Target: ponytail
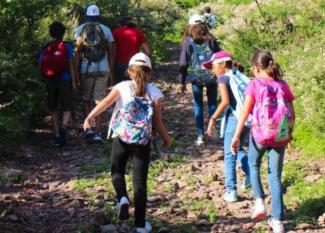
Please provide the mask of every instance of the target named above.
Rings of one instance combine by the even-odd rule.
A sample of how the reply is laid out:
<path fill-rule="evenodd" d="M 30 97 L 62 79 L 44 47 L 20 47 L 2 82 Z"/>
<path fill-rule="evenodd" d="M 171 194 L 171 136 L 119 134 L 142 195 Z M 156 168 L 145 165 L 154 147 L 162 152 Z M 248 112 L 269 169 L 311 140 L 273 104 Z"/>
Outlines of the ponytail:
<path fill-rule="evenodd" d="M 147 91 L 147 84 L 150 77 L 151 70 L 149 67 L 136 65 L 132 65 L 129 67 L 129 71 L 133 74 L 132 79 L 135 81 L 136 85 L 135 91 L 135 95 L 140 97 L 144 97 Z"/>
<path fill-rule="evenodd" d="M 267 70 L 267 72 L 269 76 L 275 78 L 273 79 L 277 81 L 281 79 L 282 79 L 283 75 L 283 73 L 281 69 L 279 64 L 273 61 L 271 61 L 269 66 Z"/>

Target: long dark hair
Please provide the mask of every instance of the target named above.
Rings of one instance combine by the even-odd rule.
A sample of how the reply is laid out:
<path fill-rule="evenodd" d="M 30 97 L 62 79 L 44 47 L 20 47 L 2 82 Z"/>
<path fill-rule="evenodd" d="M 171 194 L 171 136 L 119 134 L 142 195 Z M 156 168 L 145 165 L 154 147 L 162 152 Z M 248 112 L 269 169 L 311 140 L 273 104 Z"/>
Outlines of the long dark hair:
<path fill-rule="evenodd" d="M 150 78 L 151 70 L 149 67 L 145 66 L 136 65 L 132 65 L 128 68 L 133 74 L 134 72 L 134 77 L 132 77 L 136 84 L 135 92 L 136 96 L 143 97 L 144 97 L 147 91 L 147 84 Z"/>
<path fill-rule="evenodd" d="M 266 71 L 267 74 L 275 80 L 279 80 L 282 79 L 283 75 L 283 73 L 281 69 L 279 64 L 274 61 L 272 54 L 268 50 L 264 49 L 258 49 L 253 55 L 251 59 L 251 63 L 255 66 L 265 71 Z"/>
<path fill-rule="evenodd" d="M 202 24 L 189 25 L 184 33 L 182 43 L 184 43 L 187 37 L 191 37 L 196 44 L 201 44 L 208 40 L 215 40 L 215 37 L 210 33 L 208 28 L 206 25 L 202 23 Z"/>

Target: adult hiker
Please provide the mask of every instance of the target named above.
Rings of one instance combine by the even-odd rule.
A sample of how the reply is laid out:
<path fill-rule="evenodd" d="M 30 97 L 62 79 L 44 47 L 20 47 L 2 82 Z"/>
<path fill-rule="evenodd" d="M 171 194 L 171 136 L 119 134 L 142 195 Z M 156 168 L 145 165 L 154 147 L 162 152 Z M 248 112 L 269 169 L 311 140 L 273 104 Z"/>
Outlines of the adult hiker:
<path fill-rule="evenodd" d="M 118 216 L 120 220 L 125 220 L 129 218 L 129 201 L 125 179 L 126 166 L 129 158 L 133 158 L 133 171 L 134 203 L 135 207 L 134 218 L 137 233 L 148 233 L 152 228 L 150 224 L 146 219 L 147 185 L 147 181 L 150 158 L 150 147 L 152 126 L 154 125 L 157 131 L 161 136 L 164 142 L 163 146 L 167 148 L 170 144 L 170 139 L 168 133 L 162 120 L 161 111 L 163 96 L 162 92 L 152 84 L 149 83 L 152 68 L 150 58 L 143 53 L 137 53 L 130 59 L 128 71 L 131 80 L 127 81 L 123 81 L 113 87 L 112 91 L 93 109 L 84 122 L 84 130 L 90 128 L 96 116 L 115 103 L 114 111 L 110 123 L 110 127 L 109 134 L 113 139 L 111 155 L 111 165 L 112 181 L 117 195 L 118 207 Z"/>
<path fill-rule="evenodd" d="M 86 23 L 81 25 L 76 28 L 74 38 L 76 42 L 76 52 L 75 56 L 76 73 L 81 73 L 80 78 L 84 112 L 86 116 L 89 114 L 92 101 L 98 104 L 106 95 L 108 83 L 111 83 L 112 73 L 114 65 L 115 55 L 115 45 L 113 36 L 110 29 L 106 26 L 99 22 L 100 18 L 100 10 L 98 6 L 94 4 L 86 6 L 85 12 L 87 19 Z M 85 138 L 91 139 L 95 142 L 103 142 L 101 114 L 96 117 L 96 128 L 89 128 L 85 133 Z"/>
<path fill-rule="evenodd" d="M 231 143 L 231 150 L 236 153 L 240 145 L 240 136 L 247 118 L 251 113 L 251 136 L 249 144 L 248 156 L 249 162 L 250 174 L 255 204 L 252 210 L 251 218 L 255 221 L 259 221 L 263 220 L 268 216 L 264 202 L 265 194 L 261 183 L 260 170 L 263 156 L 267 151 L 268 155 L 268 179 L 271 196 L 271 205 L 272 209 L 271 216 L 269 223 L 274 233 L 283 233 L 285 232 L 282 220 L 284 216 L 283 193 L 281 183 L 282 170 L 286 145 L 290 142 L 291 136 L 295 121 L 295 114 L 293 104 L 294 96 L 287 83 L 282 79 L 283 73 L 278 63 L 277 64 L 268 50 L 259 49 L 253 55 L 251 61 L 252 69 L 255 79 L 250 81 L 246 91 L 246 97 L 243 109 L 238 122 L 236 130 Z"/>
<path fill-rule="evenodd" d="M 136 24 L 132 18 L 128 16 L 125 16 L 121 18 L 119 27 L 113 31 L 113 35 L 116 43 L 116 51 L 117 51 L 115 63 L 114 76 L 114 84 L 118 83 L 125 80 L 129 80 L 127 73 L 128 63 L 131 57 L 140 51 L 141 47 L 144 53 L 150 57 L 151 53 L 147 40 L 144 33 L 138 28 Z"/>
<path fill-rule="evenodd" d="M 220 50 L 217 41 L 209 32 L 206 26 L 202 23 L 203 21 L 199 15 L 193 15 L 188 22 L 192 24 L 188 28 L 188 36 L 184 38 L 180 55 L 179 66 L 179 76 L 182 86 L 182 93 L 187 92 L 186 83 L 187 77 L 191 80 L 194 103 L 194 113 L 198 135 L 195 141 L 196 146 L 204 144 L 204 125 L 203 102 L 203 90 L 205 86 L 208 100 L 208 112 L 210 117 L 214 113 L 217 105 L 217 88 L 216 81 L 211 71 L 209 71 L 203 68 L 202 64 L 211 58 L 212 54 Z"/>
<path fill-rule="evenodd" d="M 76 91 L 76 81 L 73 64 L 73 49 L 71 44 L 63 41 L 64 34 L 66 29 L 64 25 L 60 22 L 53 22 L 49 27 L 49 33 L 54 40 L 50 42 L 41 50 L 39 58 L 39 64 L 42 76 L 47 88 L 47 106 L 51 113 L 51 119 L 53 127 L 53 137 L 49 142 L 54 146 L 66 146 L 66 135 L 67 137 L 66 127 L 70 120 L 73 106 L 73 95 L 72 91 Z M 61 125 L 59 122 L 59 111 L 63 112 Z"/>
<path fill-rule="evenodd" d="M 217 80 L 219 92 L 221 97 L 221 101 L 216 110 L 211 117 L 207 130 L 207 134 L 211 137 L 216 123 L 217 119 L 223 116 L 224 123 L 222 129 L 222 136 L 224 140 L 224 171 L 226 192 L 224 194 L 224 200 L 227 202 L 234 202 L 238 200 L 237 183 L 236 162 L 237 160 L 246 177 L 245 181 L 241 186 L 242 189 L 248 189 L 251 185 L 249 175 L 249 171 L 247 154 L 243 148 L 243 143 L 249 136 L 249 128 L 246 128 L 240 136 L 242 144 L 236 154 L 233 154 L 230 147 L 232 140 L 238 121 L 236 112 L 240 106 L 238 98 L 238 92 L 240 92 L 240 85 L 231 85 L 231 79 L 240 79 L 233 73 L 238 71 L 233 69 L 233 60 L 231 55 L 223 50 L 219 52 L 215 53 L 209 61 L 203 64 L 206 69 L 211 69 Z"/>

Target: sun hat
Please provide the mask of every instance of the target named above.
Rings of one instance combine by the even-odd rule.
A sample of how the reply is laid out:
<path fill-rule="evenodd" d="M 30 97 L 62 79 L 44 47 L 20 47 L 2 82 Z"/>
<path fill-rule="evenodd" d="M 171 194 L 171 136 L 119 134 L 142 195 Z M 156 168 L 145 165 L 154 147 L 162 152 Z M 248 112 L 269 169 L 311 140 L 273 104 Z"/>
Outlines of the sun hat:
<path fill-rule="evenodd" d="M 196 14 L 192 15 L 189 19 L 189 21 L 188 24 L 190 25 L 194 25 L 202 23 L 204 23 L 203 17 L 202 16 L 198 14 Z"/>
<path fill-rule="evenodd" d="M 95 4 L 91 4 L 87 6 L 86 9 L 86 16 L 100 16 L 100 11 L 99 7 Z"/>
<path fill-rule="evenodd" d="M 145 54 L 141 52 L 140 52 L 136 54 L 132 57 L 131 58 L 129 62 L 129 66 L 134 65 L 146 66 L 147 67 L 151 69 L 152 69 L 151 62 L 150 58 Z"/>
<path fill-rule="evenodd" d="M 220 51 L 218 52 L 213 54 L 210 60 L 204 63 L 203 64 L 204 68 L 207 69 L 212 69 L 212 65 L 215 64 L 217 64 L 226 61 L 231 61 L 232 59 L 232 57 L 228 52 L 224 51 Z"/>

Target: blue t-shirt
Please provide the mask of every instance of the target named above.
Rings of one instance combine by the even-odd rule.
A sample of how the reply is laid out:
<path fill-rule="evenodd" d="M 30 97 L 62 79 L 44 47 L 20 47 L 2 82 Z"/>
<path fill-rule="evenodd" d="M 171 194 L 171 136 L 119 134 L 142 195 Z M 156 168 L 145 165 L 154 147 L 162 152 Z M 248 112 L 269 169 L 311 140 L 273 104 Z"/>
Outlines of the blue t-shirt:
<path fill-rule="evenodd" d="M 217 78 L 217 83 L 220 84 L 225 84 L 227 87 L 228 92 L 229 96 L 229 104 L 235 111 L 237 103 L 237 102 L 232 92 L 230 85 L 230 77 L 226 75 L 222 75 Z"/>
<path fill-rule="evenodd" d="M 69 60 L 73 60 L 73 49 L 71 44 L 67 42 L 64 42 L 65 46 L 66 46 Z M 61 77 L 57 78 L 54 79 L 58 80 L 70 80 L 72 79 L 70 71 L 70 69 L 66 71 L 65 71 L 63 75 Z M 41 50 L 38 60 L 39 65 L 41 62 L 42 57 L 44 53 L 46 46 Z"/>

